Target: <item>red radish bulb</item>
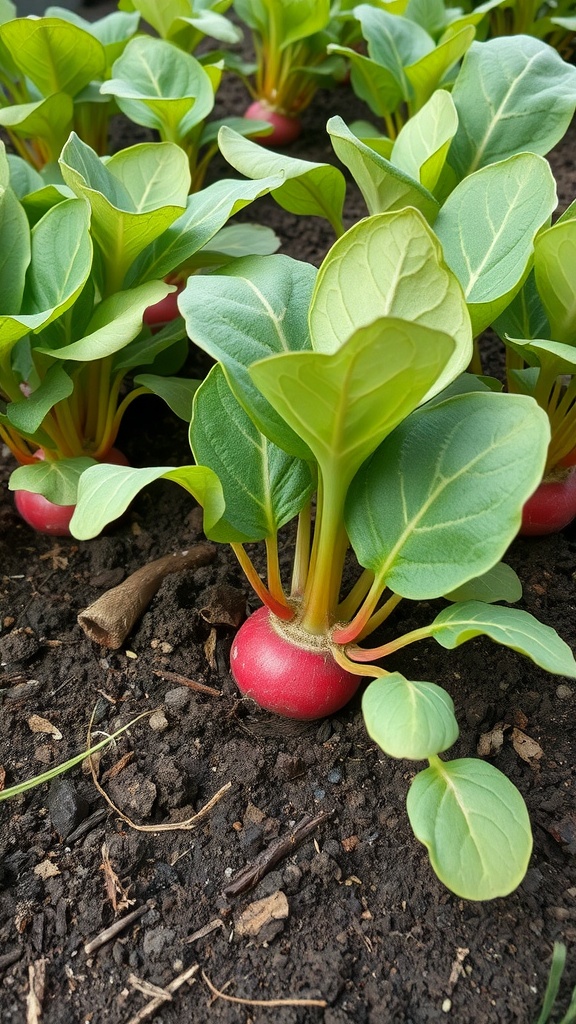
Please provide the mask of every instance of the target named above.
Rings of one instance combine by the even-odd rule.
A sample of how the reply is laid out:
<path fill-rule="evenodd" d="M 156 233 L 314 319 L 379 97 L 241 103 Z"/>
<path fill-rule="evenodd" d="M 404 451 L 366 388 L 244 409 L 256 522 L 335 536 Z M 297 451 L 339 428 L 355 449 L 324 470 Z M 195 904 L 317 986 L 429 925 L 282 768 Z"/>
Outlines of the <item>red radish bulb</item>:
<path fill-rule="evenodd" d="M 143 319 L 145 324 L 155 331 L 176 319 L 180 315 L 177 303 L 178 298 L 182 290 L 183 286 L 179 286 L 176 290 L 168 294 L 162 299 L 145 309 Z"/>
<path fill-rule="evenodd" d="M 255 700 L 263 709 L 285 717 L 302 720 L 313 720 L 331 715 L 344 706 L 354 695 L 360 683 L 360 676 L 348 672 L 337 664 L 326 645 L 325 638 L 298 635 L 297 628 L 283 623 L 266 608 L 262 606 L 248 618 L 237 633 L 232 645 L 230 658 L 232 674 L 242 694 Z"/>
<path fill-rule="evenodd" d="M 269 134 L 258 139 L 261 145 L 282 147 L 291 144 L 301 135 L 302 125 L 299 117 L 290 117 L 272 108 L 264 101 L 255 101 L 246 110 L 244 118 L 269 122 L 273 127 L 273 131 Z"/>
<path fill-rule="evenodd" d="M 560 474 L 556 472 L 544 480 L 523 507 L 522 520 L 520 534 L 524 536 L 544 535 L 558 532 L 568 525 L 576 516 L 576 469 L 572 469 Z"/>
<path fill-rule="evenodd" d="M 75 509 L 75 505 L 59 505 L 50 501 L 40 494 L 25 490 L 16 490 L 13 495 L 16 508 L 22 518 L 34 529 L 38 532 L 54 536 L 70 536 L 69 524 Z M 128 466 L 128 461 L 125 455 L 113 446 L 104 457 L 99 460 L 101 462 Z M 44 460 L 44 452 L 40 448 L 33 456 L 39 460 Z"/>

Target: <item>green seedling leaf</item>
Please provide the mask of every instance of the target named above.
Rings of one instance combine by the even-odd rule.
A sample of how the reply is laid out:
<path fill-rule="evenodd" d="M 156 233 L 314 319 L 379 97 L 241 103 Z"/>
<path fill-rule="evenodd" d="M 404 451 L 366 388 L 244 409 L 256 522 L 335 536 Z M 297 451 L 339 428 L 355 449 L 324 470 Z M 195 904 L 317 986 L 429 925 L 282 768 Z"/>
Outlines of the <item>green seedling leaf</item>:
<path fill-rule="evenodd" d="M 374 114 L 379 117 L 385 117 L 395 111 L 405 98 L 405 94 L 402 83 L 398 80 L 390 69 L 382 66 L 369 57 L 357 53 L 354 49 L 336 44 L 329 44 L 327 48 L 328 53 L 340 55 L 346 59 L 350 66 L 351 74 L 351 84 L 356 95 L 367 104 Z"/>
<path fill-rule="evenodd" d="M 129 42 L 123 53 L 113 66 L 111 79 L 103 83 L 100 90 L 103 95 L 113 95 L 121 111 L 134 122 L 158 130 L 165 140 L 181 143 L 193 128 L 207 117 L 214 105 L 214 91 L 209 75 L 198 61 L 169 42 L 146 36 L 139 36 Z"/>
<path fill-rule="evenodd" d="M 16 314 L 20 311 L 24 292 L 26 272 L 31 258 L 31 249 L 30 236 L 27 218 L 23 208 L 10 188 L 3 186 L 0 190 L 0 309 L 4 315 Z"/>
<path fill-rule="evenodd" d="M 438 43 L 435 49 L 424 55 L 417 61 L 404 68 L 404 73 L 411 87 L 413 97 L 412 102 L 413 108 L 417 110 L 423 107 L 426 102 L 440 85 L 447 74 L 462 58 L 474 40 L 475 30 L 473 26 L 467 25 Z"/>
<path fill-rule="evenodd" d="M 169 353 L 168 357 L 172 362 L 172 356 L 177 357 L 177 364 L 165 370 L 165 363 L 159 372 L 174 373 L 178 371 L 184 363 L 189 350 L 189 342 L 187 338 L 184 322 L 181 317 L 177 317 L 156 333 L 139 335 L 133 342 L 118 351 L 113 360 L 114 373 L 140 368 L 146 366 L 151 367 L 155 372 L 158 368 L 155 364 L 156 359 Z M 181 356 L 176 355 L 180 352 Z"/>
<path fill-rule="evenodd" d="M 87 328 L 88 333 L 77 341 L 55 349 L 48 347 L 38 347 L 38 351 L 56 358 L 85 362 L 91 362 L 111 355 L 123 348 L 139 334 L 142 328 L 144 311 L 149 306 L 159 301 L 174 289 L 161 280 L 142 285 L 137 288 L 115 294 L 99 303 Z"/>
<path fill-rule="evenodd" d="M 298 215 L 323 217 L 332 225 L 337 235 L 342 233 L 342 213 L 345 194 L 345 178 L 335 166 L 297 159 L 266 150 L 226 126 L 221 128 L 218 137 L 220 149 L 226 160 L 240 173 L 251 179 L 278 176 L 282 182 L 272 192 L 274 198 L 283 209 Z"/>
<path fill-rule="evenodd" d="M 401 87 L 403 98 L 408 99 L 410 92 L 404 69 L 434 50 L 434 41 L 425 29 L 410 19 L 398 14 L 392 14 L 383 9 L 367 3 L 355 7 L 353 13 L 360 23 L 362 34 L 367 42 L 369 58 L 377 64 L 390 70 L 392 74 Z"/>
<path fill-rule="evenodd" d="M 13 491 L 20 490 L 26 490 L 43 495 L 47 500 L 59 505 L 73 505 L 76 501 L 79 481 L 82 474 L 89 468 L 95 465 L 94 459 L 86 457 L 79 457 L 52 461 L 39 461 L 33 465 L 21 466 L 12 472 L 9 482 L 9 489 Z"/>
<path fill-rule="evenodd" d="M 142 489 L 157 480 L 164 479 L 176 482 L 191 494 L 204 509 L 204 524 L 207 535 L 224 513 L 224 502 L 221 486 L 213 471 L 201 466 L 134 468 L 102 464 L 91 467 L 82 474 L 78 489 L 77 505 L 70 523 L 70 531 L 75 538 L 83 540 L 98 536 L 105 527 L 123 514 Z"/>
<path fill-rule="evenodd" d="M 118 58 L 129 40 L 138 31 L 139 14 L 114 11 L 94 21 L 88 21 L 67 8 L 56 6 L 49 6 L 44 13 L 44 17 L 62 19 L 89 33 L 101 43 L 105 52 L 107 68 Z"/>
<path fill-rule="evenodd" d="M 427 847 L 432 867 L 442 882 L 461 898 L 472 900 L 487 900 L 508 895 L 518 886 L 526 872 L 532 849 L 532 839 L 528 812 L 520 793 L 502 773 L 489 763 L 467 758 L 444 762 L 436 757 L 430 766 L 414 778 L 407 797 L 407 812 L 416 838 Z"/>
<path fill-rule="evenodd" d="M 451 142 L 457 130 L 458 118 L 452 97 L 446 90 L 440 89 L 435 92 L 424 106 L 408 120 L 399 133 L 393 147 L 390 159 L 392 164 L 418 182 L 430 192 L 434 191 L 444 167 Z"/>
<path fill-rule="evenodd" d="M 389 675 L 373 680 L 365 690 L 362 700 L 362 712 L 368 734 L 386 754 L 396 758 L 416 760 L 426 759 L 447 749 L 455 743 L 459 733 L 452 700 L 448 693 L 436 684 L 423 681 L 410 681 L 398 672 L 394 672 Z"/>
<path fill-rule="evenodd" d="M 480 601 L 489 604 L 500 601 L 512 603 L 516 602 L 522 598 L 522 583 L 513 568 L 505 563 L 499 562 L 485 573 L 465 583 L 444 596 L 447 600 L 454 602 Z"/>
<path fill-rule="evenodd" d="M 536 287 L 549 322 L 552 339 L 556 341 L 574 344 L 576 336 L 576 286 L 573 269 L 576 264 L 576 218 L 561 221 L 539 234 L 534 244 L 534 267 Z"/>
<path fill-rule="evenodd" d="M 273 3 L 268 0 L 235 0 L 234 7 L 241 21 L 257 31 L 266 40 L 272 35 L 276 40 L 280 50 L 325 28 L 330 18 L 330 0 L 293 0 L 288 4 Z"/>
<path fill-rule="evenodd" d="M 439 205 L 431 193 L 419 183 L 418 176 L 412 176 L 377 152 L 354 135 L 338 115 L 329 119 L 327 126 L 335 153 L 344 165 L 348 167 L 361 192 L 370 214 L 376 214 L 411 206 L 421 211 L 428 221 L 432 223 L 437 216 Z"/>
<path fill-rule="evenodd" d="M 74 386 L 69 375 L 60 364 L 49 367 L 39 385 L 27 398 L 9 403 L 6 410 L 7 419 L 16 429 L 26 436 L 33 437 L 39 429 L 46 415 L 56 403 L 70 396 L 73 392 Z"/>
<path fill-rule="evenodd" d="M 310 498 L 313 489 L 310 470 L 307 464 L 288 455 L 259 432 L 232 393 L 221 365 L 216 363 L 197 392 L 190 429 L 190 443 L 196 462 L 209 467 L 221 481 L 226 506 L 225 519 L 221 519 L 210 533 L 210 540 L 251 542 L 275 536 L 281 526 L 295 517 Z M 222 445 L 222 425 L 224 421 L 235 441 L 229 445 Z"/>
<path fill-rule="evenodd" d="M 128 266 L 184 211 L 190 184 L 190 173 L 186 156 L 180 148 L 170 143 L 144 143 L 120 151 L 104 163 L 73 133 L 63 149 L 60 164 L 64 180 L 76 194 L 88 201 L 92 212 L 92 232 L 99 245 L 108 271 L 109 291 L 116 291 L 121 288 Z"/>
<path fill-rule="evenodd" d="M 550 337 L 550 328 L 541 299 L 536 288 L 534 272 L 531 271 L 522 287 L 510 304 L 492 325 L 494 329 L 503 341 L 508 337 L 523 339 L 541 338 Z M 538 236 L 534 245 L 536 250 Z"/>
<path fill-rule="evenodd" d="M 267 356 L 284 352 L 296 352 L 310 348 L 307 315 L 317 271 L 309 264 L 297 261 L 283 255 L 268 257 L 249 257 L 238 260 L 221 272 L 203 276 L 197 275 L 190 277 L 179 301 L 189 335 L 197 345 L 223 364 L 234 394 L 258 428 L 286 451 L 301 458 L 310 458 L 310 451 L 304 442 L 272 407 L 252 381 L 249 371 L 251 365 Z"/>
<path fill-rule="evenodd" d="M 70 23 L 57 18 L 20 18 L 7 22 L 0 27 L 0 41 L 7 47 L 16 66 L 36 87 L 39 93 L 44 97 L 60 92 L 73 97 L 93 80 L 105 76 L 106 58 L 102 44 L 90 34 Z"/>
<path fill-rule="evenodd" d="M 250 369 L 252 379 L 268 400 L 310 447 L 326 479 L 336 479 L 342 487 L 349 484 L 359 467 L 384 438 L 422 401 L 436 379 L 441 375 L 454 349 L 454 340 L 437 330 L 389 317 L 383 317 L 359 329 L 334 353 L 314 352 L 290 353 L 273 357 L 253 365 Z"/>
<path fill-rule="evenodd" d="M 517 153 L 528 152 L 544 155 L 563 137 L 572 118 L 576 104 L 576 69 L 566 63 L 552 47 L 530 36 L 519 35 L 492 39 L 488 42 L 472 44 L 466 55 L 452 92 L 452 96 L 459 116 L 459 127 L 449 152 L 449 161 L 460 180 L 482 167 Z M 486 97 L 487 102 L 479 102 L 480 95 Z"/>
<path fill-rule="evenodd" d="M 276 176 L 253 181 L 220 180 L 188 198 L 185 212 L 172 223 L 155 242 L 148 246 L 131 268 L 126 278 L 126 284 L 130 286 L 152 278 L 163 278 L 176 269 L 184 265 L 206 245 L 231 217 L 256 199 L 266 194 L 281 183 L 282 179 Z"/>
<path fill-rule="evenodd" d="M 64 93 L 54 93 L 39 101 L 10 105 L 0 109 L 0 125 L 23 138 L 39 140 L 44 144 L 48 161 L 56 161 L 73 125 L 74 105 L 72 98 Z"/>
<path fill-rule="evenodd" d="M 526 340 L 506 337 L 506 346 L 519 353 L 529 366 L 545 368 L 547 373 L 554 377 L 563 374 L 572 375 L 576 370 L 576 346 L 544 339 Z M 537 378 L 529 374 L 525 378 L 529 386 L 529 393 L 533 394 Z M 511 373 L 523 374 L 527 371 L 519 370 Z"/>
<path fill-rule="evenodd" d="M 222 256 L 234 259 L 255 255 L 270 255 L 276 253 L 281 244 L 280 240 L 273 230 L 263 225 L 255 224 L 234 224 L 219 230 L 203 248 L 199 258 L 199 262 L 208 258 L 207 254 L 213 253 L 218 257 Z"/>
<path fill-rule="evenodd" d="M 548 221 L 557 204 L 556 187 L 548 162 L 535 154 L 526 153 L 517 155 L 479 170 L 460 183 L 445 202 L 433 227 L 442 245 L 446 260 L 463 287 L 475 336 L 489 326 L 506 307 L 519 289 L 527 274 L 537 233 Z"/>
<path fill-rule="evenodd" d="M 168 377 L 151 374 L 139 374 L 134 379 L 134 383 L 138 386 L 144 386 L 152 393 L 163 399 L 174 414 L 187 423 L 191 421 L 194 396 L 201 382 L 200 380 L 189 379 L 180 377 Z"/>
<path fill-rule="evenodd" d="M 399 427 L 359 472 L 349 493 L 345 517 L 349 537 L 360 563 L 397 594 L 416 600 L 439 597 L 486 572 L 501 558 L 520 527 L 522 506 L 542 478 L 549 439 L 549 426 L 546 414 L 529 398 L 488 392 L 461 395 L 419 411 Z"/>
<path fill-rule="evenodd" d="M 445 265 L 439 243 L 421 215 L 415 210 L 408 209 L 372 217 L 354 226 L 333 246 L 319 270 L 309 316 L 313 349 L 319 352 L 335 352 L 355 330 L 383 316 L 401 319 L 444 333 L 448 330 L 456 343 L 452 358 L 431 388 L 425 399 L 440 391 L 465 370 L 471 359 L 472 341 L 469 318 L 460 284 Z"/>
<path fill-rule="evenodd" d="M 533 616 L 523 610 L 493 605 L 486 605 L 479 601 L 467 601 L 442 610 L 431 626 L 431 635 L 445 648 L 452 649 L 474 637 L 483 635 L 528 657 L 540 667 L 551 673 L 576 678 L 576 662 L 569 647 L 552 628 L 540 622 Z"/>

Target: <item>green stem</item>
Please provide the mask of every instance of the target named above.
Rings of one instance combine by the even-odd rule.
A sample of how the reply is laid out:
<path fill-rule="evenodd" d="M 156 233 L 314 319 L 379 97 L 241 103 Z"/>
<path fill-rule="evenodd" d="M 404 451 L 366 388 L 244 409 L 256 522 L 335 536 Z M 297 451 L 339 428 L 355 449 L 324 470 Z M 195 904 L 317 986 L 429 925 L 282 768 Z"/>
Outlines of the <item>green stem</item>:
<path fill-rule="evenodd" d="M 311 567 L 302 605 L 301 627 L 315 635 L 324 635 L 335 620 L 345 558 L 348 545 L 348 540 L 343 524 L 343 513 L 348 481 L 336 481 L 337 474 L 333 472 L 323 473 L 319 472 L 318 509 L 311 555 Z"/>
<path fill-rule="evenodd" d="M 337 611 L 337 617 L 339 621 L 346 622 L 356 613 L 360 605 L 367 595 L 374 581 L 374 573 L 368 569 L 364 569 L 362 573 L 344 600 L 339 605 Z"/>
<path fill-rule="evenodd" d="M 311 502 L 309 501 L 299 514 L 291 585 L 291 594 L 292 598 L 300 597 L 304 592 L 306 585 L 309 571 L 312 528 L 311 523 Z"/>
<path fill-rule="evenodd" d="M 412 631 L 390 642 L 379 647 L 370 649 L 355 647 L 347 647 L 347 654 L 354 662 L 366 662 L 378 660 L 387 657 L 391 654 L 419 640 L 429 638 L 432 634 L 432 626 L 427 626 Z M 332 639 L 337 639 L 334 635 Z"/>
<path fill-rule="evenodd" d="M 361 665 L 354 661 L 351 661 L 346 652 L 340 647 L 333 645 L 331 649 L 332 656 L 337 663 L 348 672 L 365 677 L 375 678 L 382 676 L 390 675 L 391 673 L 381 667 L 372 664 L 368 665 Z"/>
<path fill-rule="evenodd" d="M 281 579 L 278 552 L 277 534 L 265 539 L 265 543 L 267 559 L 267 574 L 269 591 L 277 602 L 282 605 L 287 606 L 287 602 Z"/>
<path fill-rule="evenodd" d="M 335 643 L 346 645 L 356 640 L 360 635 L 367 625 L 379 602 L 386 584 L 377 576 L 376 576 L 364 601 L 360 608 L 349 624 L 333 631 L 332 638 Z"/>
<path fill-rule="evenodd" d="M 390 598 L 371 616 L 366 625 L 357 638 L 360 641 L 373 632 L 387 619 L 403 598 L 397 594 L 392 594 Z"/>

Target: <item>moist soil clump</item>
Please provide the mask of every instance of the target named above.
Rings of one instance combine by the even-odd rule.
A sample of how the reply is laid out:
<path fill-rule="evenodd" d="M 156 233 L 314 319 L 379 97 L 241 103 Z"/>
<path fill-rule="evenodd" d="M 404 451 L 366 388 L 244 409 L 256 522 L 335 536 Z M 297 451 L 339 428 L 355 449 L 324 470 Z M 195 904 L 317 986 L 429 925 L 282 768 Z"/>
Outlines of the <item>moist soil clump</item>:
<path fill-rule="evenodd" d="M 449 1020 L 464 1024 L 533 1024 L 542 999 L 554 940 L 576 941 L 575 684 L 547 674 L 513 652 L 478 639 L 448 654 L 431 640 L 396 653 L 387 668 L 444 685 L 454 699 L 462 734 L 450 756 L 475 756 L 479 748 L 510 777 L 526 798 L 534 830 L 534 851 L 527 876 L 514 895 L 485 904 L 463 901 L 441 886 L 407 823 L 406 792 L 417 766 L 385 757 L 366 735 L 360 712 L 360 694 L 340 714 L 322 722 L 296 723 L 269 716 L 238 695 L 227 664 L 235 627 L 256 604 L 230 550 L 219 545 L 211 564 L 167 577 L 120 650 L 111 651 L 89 640 L 76 622 L 77 614 L 148 561 L 202 541 L 201 516 L 188 495 L 175 486 L 158 482 L 139 497 L 121 523 L 90 543 L 37 535 L 19 519 L 6 485 L 12 461 L 5 452 L 2 463 L 0 618 L 0 766 L 7 785 L 39 773 L 85 749 L 89 728 L 94 743 L 145 711 L 151 712 L 104 750 L 96 766 L 101 787 L 122 813 L 112 810 L 85 765 L 2 806 L 0 832 L 0 1003 L 2 1024 L 129 1023 L 163 988 L 196 964 L 199 969 L 157 1008 L 153 1021 L 357 1024 L 427 1024 Z M 574 524 L 555 537 L 515 541 L 506 557 L 524 583 L 523 607 L 554 628 L 576 649 L 576 528 Z M 185 428 L 152 396 L 131 406 L 118 443 L 134 465 L 182 465 L 190 460 Z M 334 240 L 325 221 L 293 217 L 267 198 L 240 216 L 275 228 L 284 253 L 318 265 Z M 307 159 L 335 161 L 324 124 L 337 112 L 348 122 L 366 113 L 346 88 L 319 94 L 290 153 Z M 563 211 L 576 194 L 573 129 L 551 156 Z M 245 90 L 231 80 L 221 91 L 215 117 L 243 112 Z M 204 976 L 227 995 L 246 1000 L 312 1000 L 327 1004 L 260 1006 L 215 1000 Z M 402 608 L 403 631 L 430 621 L 442 601 Z M 489 336 L 482 342 L 489 372 L 500 372 L 500 349 Z M 115 126 L 114 149 L 139 139 L 120 118 Z M 346 208 L 349 225 L 366 213 L 351 185 Z M 268 857 L 267 870 L 254 870 L 248 888 L 235 886 L 236 875 Z M 576 980 L 576 960 L 570 950 L 560 1008 Z M 192 828 L 184 826 L 221 790 L 220 798 Z M 208 180 L 236 174 L 216 159 Z M 207 372 L 206 357 L 191 355 L 190 373 Z M 93 940 L 124 918 L 124 926 L 100 945 Z M 193 690 L 185 680 L 209 686 L 214 692 Z"/>

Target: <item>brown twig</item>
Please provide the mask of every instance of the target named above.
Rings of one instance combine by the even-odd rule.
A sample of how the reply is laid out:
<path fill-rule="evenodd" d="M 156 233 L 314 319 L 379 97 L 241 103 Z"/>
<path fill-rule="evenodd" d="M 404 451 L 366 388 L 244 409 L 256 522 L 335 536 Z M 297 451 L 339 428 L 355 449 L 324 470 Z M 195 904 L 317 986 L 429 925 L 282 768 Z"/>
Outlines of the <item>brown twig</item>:
<path fill-rule="evenodd" d="M 113 939 L 127 927 L 136 921 L 151 909 L 152 904 L 146 904 L 134 910 L 105 929 L 97 936 L 84 945 L 85 954 L 89 955 L 94 952 Z"/>
<path fill-rule="evenodd" d="M 163 557 L 147 564 L 132 574 L 122 583 L 105 593 L 86 609 L 78 614 L 77 621 L 89 638 L 98 643 L 111 649 L 120 648 L 136 622 L 141 616 L 156 593 L 166 575 L 188 569 L 194 569 L 210 563 L 215 557 L 216 549 L 213 544 L 199 543 L 187 551 Z"/>
<path fill-rule="evenodd" d="M 212 696 L 223 696 L 221 691 L 209 686 L 195 681 L 176 672 L 165 670 L 158 670 L 154 669 L 154 674 L 170 682 L 174 682 L 185 686 L 192 690 Z"/>
<path fill-rule="evenodd" d="M 308 999 L 286 998 L 266 1000 L 249 999 L 231 996 L 216 988 L 204 972 L 202 972 L 202 977 L 211 992 L 217 997 L 233 1003 L 252 1006 L 268 1007 L 291 1006 L 314 1006 L 324 1008 L 328 1005 L 326 1001 L 322 999 Z"/>
<path fill-rule="evenodd" d="M 187 944 L 195 942 L 202 938 L 203 938 L 210 934 L 218 928 L 224 927 L 224 923 L 220 918 L 216 918 L 200 929 L 195 932 L 185 940 Z"/>
<path fill-rule="evenodd" d="M 292 854 L 297 847 L 320 825 L 330 818 L 334 812 L 321 812 L 315 816 L 305 815 L 288 835 L 279 839 L 258 855 L 252 863 L 240 871 L 223 889 L 223 894 L 228 897 L 236 897 L 250 890 L 283 858 Z"/>
<path fill-rule="evenodd" d="M 29 965 L 28 969 L 29 985 L 29 990 L 26 1002 L 26 1018 L 27 1024 L 39 1024 L 42 1013 L 42 1005 L 45 993 L 46 973 L 46 959 L 42 958 Z"/>
<path fill-rule="evenodd" d="M 150 1017 L 167 1002 L 171 1000 L 173 994 L 184 984 L 191 981 L 199 969 L 199 964 L 194 964 L 184 972 L 171 981 L 161 993 L 156 996 L 136 1014 L 131 1018 L 128 1024 L 139 1024 Z M 133 985 L 134 981 L 131 975 L 130 981 Z"/>

